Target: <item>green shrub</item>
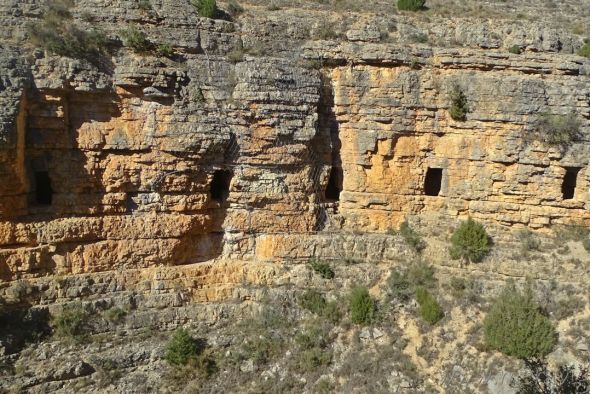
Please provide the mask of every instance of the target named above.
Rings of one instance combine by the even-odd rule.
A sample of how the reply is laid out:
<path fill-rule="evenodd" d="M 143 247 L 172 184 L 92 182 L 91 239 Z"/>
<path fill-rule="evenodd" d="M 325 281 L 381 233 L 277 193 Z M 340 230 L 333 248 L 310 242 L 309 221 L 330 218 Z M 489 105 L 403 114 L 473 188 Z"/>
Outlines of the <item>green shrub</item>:
<path fill-rule="evenodd" d="M 333 279 L 335 275 L 334 271 L 333 270 L 328 263 L 317 260 L 310 260 L 308 264 L 311 269 L 315 272 L 319 274 L 322 278 L 327 279 Z"/>
<path fill-rule="evenodd" d="M 519 291 L 513 283 L 509 283 L 503 290 L 492 306 L 484 321 L 484 337 L 487 345 L 508 355 L 520 358 L 544 357 L 551 352 L 556 343 L 556 333 L 552 324 L 549 319 L 540 313 L 539 307 L 534 300 L 532 289 L 528 285 L 524 292 Z"/>
<path fill-rule="evenodd" d="M 88 319 L 88 314 L 83 308 L 81 304 L 72 304 L 64 307 L 61 313 L 52 317 L 51 324 L 55 335 L 62 338 L 78 339 L 84 335 Z"/>
<path fill-rule="evenodd" d="M 586 42 L 578 51 L 577 54 L 579 55 L 587 58 L 590 59 L 590 42 Z"/>
<path fill-rule="evenodd" d="M 466 121 L 466 116 L 469 110 L 467 99 L 462 89 L 458 85 L 454 85 L 449 95 L 451 101 L 451 105 L 449 109 L 449 113 L 452 119 L 456 121 Z"/>
<path fill-rule="evenodd" d="M 532 134 L 532 138 L 533 138 L 551 146 L 556 146 L 567 147 L 572 143 L 580 139 L 580 122 L 575 113 L 565 115 L 542 113 L 538 117 L 535 126 L 535 130 Z"/>
<path fill-rule="evenodd" d="M 172 365 L 179 366 L 187 365 L 190 360 L 195 358 L 200 354 L 202 350 L 198 342 L 191 336 L 187 330 L 180 328 L 175 331 L 166 348 L 165 359 L 167 361 Z"/>
<path fill-rule="evenodd" d="M 171 45 L 167 43 L 163 43 L 158 46 L 156 51 L 159 56 L 166 57 L 172 57 L 174 53 L 174 51 Z"/>
<path fill-rule="evenodd" d="M 405 221 L 400 225 L 400 229 L 399 231 L 401 235 L 409 246 L 417 252 L 421 252 L 426 246 L 425 242 L 421 238 L 417 232 L 411 228 L 407 221 Z"/>
<path fill-rule="evenodd" d="M 300 369 L 304 371 L 311 372 L 315 371 L 320 367 L 326 366 L 330 364 L 332 360 L 332 352 L 316 347 L 310 348 L 312 349 L 303 350 L 299 356 L 298 364 Z"/>
<path fill-rule="evenodd" d="M 451 238 L 451 243 L 450 254 L 453 259 L 460 259 L 470 262 L 480 262 L 490 250 L 490 239 L 482 224 L 475 221 L 470 218 L 466 221 L 462 222 L 460 226 L 456 229 Z"/>
<path fill-rule="evenodd" d="M 134 52 L 139 53 L 148 52 L 152 47 L 152 43 L 148 39 L 145 33 L 134 25 L 127 25 L 127 28 L 121 31 L 121 35 L 124 41 L 124 45 L 131 48 Z"/>
<path fill-rule="evenodd" d="M 117 324 L 123 321 L 127 314 L 127 311 L 119 307 L 112 307 L 105 312 L 105 317 L 111 322 Z"/>
<path fill-rule="evenodd" d="M 398 0 L 397 2 L 397 6 L 398 10 L 409 11 L 418 11 L 424 8 L 425 2 L 425 0 Z"/>
<path fill-rule="evenodd" d="M 228 3 L 227 10 L 230 15 L 233 19 L 244 12 L 244 8 L 235 0 L 230 0 Z"/>
<path fill-rule="evenodd" d="M 76 23 L 72 20 L 72 16 L 69 10 L 74 4 L 69 1 L 51 1 L 47 5 L 42 21 L 26 24 L 28 40 L 34 45 L 42 48 L 57 55 L 90 60 L 95 60 L 105 49 L 107 42 L 106 36 L 101 32 L 95 29 L 85 30 L 78 28 Z"/>
<path fill-rule="evenodd" d="M 420 316 L 426 321 L 431 324 L 437 323 L 444 315 L 443 311 L 441 307 L 433 296 L 426 289 L 422 287 L 418 287 L 416 290 L 416 299 L 420 306 Z"/>
<path fill-rule="evenodd" d="M 213 18 L 217 15 L 218 11 L 216 3 L 216 0 L 191 0 L 191 4 L 197 9 L 199 16 L 207 18 Z"/>
<path fill-rule="evenodd" d="M 401 302 L 405 302 L 409 300 L 413 293 L 411 284 L 409 280 L 406 272 L 401 272 L 392 270 L 389 277 L 387 281 L 387 289 L 388 297 L 397 300 Z"/>
<path fill-rule="evenodd" d="M 508 50 L 510 53 L 515 54 L 521 54 L 522 50 L 520 46 L 518 45 L 512 45 Z"/>
<path fill-rule="evenodd" d="M 144 11 L 148 11 L 152 9 L 152 6 L 149 0 L 139 0 L 138 3 L 138 8 Z"/>
<path fill-rule="evenodd" d="M 376 314 L 376 302 L 369 294 L 368 289 L 364 287 L 357 287 L 352 290 L 350 297 L 350 307 L 351 319 L 353 323 L 365 325 L 371 324 L 375 320 Z"/>
<path fill-rule="evenodd" d="M 339 308 L 337 302 L 327 302 L 321 293 L 320 294 L 317 290 L 309 289 L 299 296 L 298 300 L 301 307 L 309 311 L 334 323 L 338 322 L 342 316 Z"/>

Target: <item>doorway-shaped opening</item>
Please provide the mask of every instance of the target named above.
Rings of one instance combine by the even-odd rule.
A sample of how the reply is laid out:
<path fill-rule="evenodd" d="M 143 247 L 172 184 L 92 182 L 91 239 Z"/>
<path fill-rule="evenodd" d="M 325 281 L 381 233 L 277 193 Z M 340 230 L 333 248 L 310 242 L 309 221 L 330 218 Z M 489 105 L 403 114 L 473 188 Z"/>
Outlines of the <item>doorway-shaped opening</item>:
<path fill-rule="evenodd" d="M 51 184 L 51 180 L 47 171 L 38 171 L 34 173 L 35 183 L 35 200 L 37 204 L 42 205 L 52 205 L 53 190 Z"/>
<path fill-rule="evenodd" d="M 577 181 L 577 176 L 581 168 L 575 167 L 566 167 L 566 172 L 563 179 L 562 188 L 562 192 L 563 200 L 568 200 L 574 198 Z"/>
<path fill-rule="evenodd" d="M 424 184 L 424 191 L 426 195 L 431 196 L 439 196 L 441 189 L 443 169 L 441 168 L 428 168 L 426 174 Z"/>
<path fill-rule="evenodd" d="M 325 196 L 326 200 L 336 202 L 334 201 L 339 201 L 341 190 L 342 192 L 343 174 L 342 168 L 338 167 L 331 167 L 330 174 L 327 186 L 325 192 Z"/>
<path fill-rule="evenodd" d="M 212 199 L 220 203 L 225 202 L 229 195 L 229 191 L 232 175 L 231 171 L 227 170 L 216 170 L 213 175 L 213 177 L 210 186 L 210 194 Z"/>

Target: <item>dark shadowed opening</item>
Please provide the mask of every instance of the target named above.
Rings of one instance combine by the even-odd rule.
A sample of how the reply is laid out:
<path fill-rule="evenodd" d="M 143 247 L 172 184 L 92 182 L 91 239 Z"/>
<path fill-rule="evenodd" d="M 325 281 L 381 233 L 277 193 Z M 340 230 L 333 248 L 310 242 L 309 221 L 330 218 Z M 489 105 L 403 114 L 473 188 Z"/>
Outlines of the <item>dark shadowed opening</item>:
<path fill-rule="evenodd" d="M 34 173 L 35 179 L 35 189 L 36 203 L 42 205 L 51 205 L 52 201 L 53 191 L 51 184 L 51 180 L 47 171 L 38 171 Z"/>
<path fill-rule="evenodd" d="M 331 201 L 339 201 L 340 193 L 342 189 L 343 175 L 342 168 L 336 167 L 332 167 L 331 169 L 329 178 L 325 193 L 326 200 Z"/>
<path fill-rule="evenodd" d="M 568 167 L 570 168 L 565 168 L 566 170 L 562 185 L 562 192 L 564 200 L 572 199 L 574 198 L 577 180 L 577 175 L 581 168 L 573 167 Z"/>
<path fill-rule="evenodd" d="M 229 190 L 230 184 L 232 177 L 231 171 L 227 170 L 216 170 L 213 175 L 213 178 L 210 185 L 210 194 L 212 199 L 218 202 L 224 202 L 229 195 Z"/>
<path fill-rule="evenodd" d="M 443 168 L 428 168 L 425 179 L 424 187 L 424 191 L 426 195 L 431 196 L 438 196 L 440 192 L 441 188 Z"/>

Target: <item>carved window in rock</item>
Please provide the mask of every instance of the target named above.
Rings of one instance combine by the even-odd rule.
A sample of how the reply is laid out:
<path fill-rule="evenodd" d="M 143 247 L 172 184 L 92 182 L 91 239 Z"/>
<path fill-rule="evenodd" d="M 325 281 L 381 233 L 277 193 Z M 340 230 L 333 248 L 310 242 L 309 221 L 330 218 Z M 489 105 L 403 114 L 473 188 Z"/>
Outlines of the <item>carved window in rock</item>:
<path fill-rule="evenodd" d="M 51 180 L 47 171 L 37 171 L 34 173 L 35 189 L 35 202 L 40 205 L 51 205 L 53 198 L 53 189 L 51 184 Z"/>
<path fill-rule="evenodd" d="M 213 200 L 222 203 L 226 201 L 229 195 L 229 190 L 232 177 L 231 171 L 227 170 L 216 170 L 213 175 L 212 180 L 210 184 L 210 195 Z"/>
<path fill-rule="evenodd" d="M 343 173 L 342 168 L 338 167 L 331 167 L 330 174 L 325 192 L 325 196 L 326 200 L 334 202 L 339 201 L 342 189 L 343 177 Z"/>
<path fill-rule="evenodd" d="M 428 168 L 426 174 L 424 184 L 424 191 L 425 195 L 432 196 L 439 196 L 441 189 L 442 184 L 443 168 Z"/>
<path fill-rule="evenodd" d="M 574 198 L 577 182 L 577 178 L 580 168 L 578 167 L 565 167 L 566 172 L 563 179 L 562 188 L 562 192 L 563 200 L 569 200 Z"/>

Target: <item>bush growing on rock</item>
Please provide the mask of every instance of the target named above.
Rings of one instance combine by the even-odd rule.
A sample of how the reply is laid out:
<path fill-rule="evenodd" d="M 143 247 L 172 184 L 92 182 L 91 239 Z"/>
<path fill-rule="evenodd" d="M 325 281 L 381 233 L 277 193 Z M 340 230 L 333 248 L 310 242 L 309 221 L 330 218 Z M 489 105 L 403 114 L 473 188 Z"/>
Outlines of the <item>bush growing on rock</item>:
<path fill-rule="evenodd" d="M 132 24 L 122 31 L 121 30 L 121 35 L 124 41 L 125 46 L 130 47 L 135 53 L 141 53 L 149 51 L 152 47 L 152 43 L 148 39 L 145 33 Z"/>
<path fill-rule="evenodd" d="M 74 4 L 69 1 L 50 1 L 48 5 L 43 17 L 42 21 L 28 24 L 27 29 L 28 39 L 35 45 L 60 56 L 64 56 L 75 58 L 93 60 L 102 53 L 107 43 L 107 40 L 104 34 L 95 29 L 85 30 L 79 29 L 72 19 L 72 16 L 69 10 Z"/>
<path fill-rule="evenodd" d="M 468 220 L 461 223 L 461 225 L 456 229 L 451 238 L 451 243 L 450 254 L 453 259 L 461 259 L 470 262 L 480 262 L 490 250 L 490 239 L 482 224 L 468 218 Z"/>
<path fill-rule="evenodd" d="M 81 304 L 74 304 L 72 305 L 66 305 L 60 314 L 52 316 L 51 323 L 55 335 L 62 338 L 78 339 L 84 335 L 85 327 L 88 321 L 88 315 Z"/>
<path fill-rule="evenodd" d="M 216 0 L 191 0 L 191 4 L 197 9 L 199 16 L 207 18 L 214 18 L 218 11 L 217 7 Z"/>
<path fill-rule="evenodd" d="M 198 354 L 202 351 L 200 344 L 194 339 L 186 329 L 179 328 L 175 331 L 167 346 L 165 357 L 166 361 L 175 366 L 185 365 L 192 359 L 196 358 Z"/>
<path fill-rule="evenodd" d="M 579 55 L 587 58 L 590 59 L 590 42 L 586 42 L 578 51 L 577 54 Z"/>
<path fill-rule="evenodd" d="M 328 263 L 313 259 L 315 260 L 310 260 L 308 264 L 311 269 L 315 272 L 319 274 L 322 278 L 327 279 L 333 279 L 335 275 L 334 271 L 333 270 Z"/>
<path fill-rule="evenodd" d="M 335 323 L 339 321 L 341 317 L 341 313 L 336 301 L 328 302 L 326 301 L 323 295 L 316 290 L 310 289 L 299 296 L 298 300 L 301 307 L 308 310 L 317 315 Z"/>
<path fill-rule="evenodd" d="M 415 251 L 419 253 L 423 250 L 426 246 L 425 242 L 421 239 L 420 235 L 413 229 L 410 226 L 405 220 L 400 226 L 399 232 L 404 239 L 407 244 Z"/>
<path fill-rule="evenodd" d="M 556 344 L 556 333 L 550 320 L 541 313 L 534 299 L 530 285 L 522 292 L 517 289 L 514 283 L 510 283 L 504 288 L 499 296 L 495 301 L 484 321 L 484 337 L 487 345 L 510 356 L 526 359 L 543 357 L 550 353 Z"/>
<path fill-rule="evenodd" d="M 409 11 L 418 11 L 424 8 L 425 2 L 427 1 L 423 0 L 398 0 L 397 2 L 397 6 L 398 10 Z"/>
<path fill-rule="evenodd" d="M 443 311 L 441 307 L 433 296 L 426 289 L 422 287 L 418 287 L 416 290 L 416 297 L 417 301 L 420 306 L 420 314 L 422 318 L 430 324 L 434 324 L 438 322 L 444 315 Z"/>
<path fill-rule="evenodd" d="M 466 121 L 466 116 L 469 110 L 467 99 L 462 89 L 456 84 L 451 90 L 450 95 L 451 105 L 449 109 L 449 113 L 452 119 L 456 121 Z"/>
<path fill-rule="evenodd" d="M 350 310 L 352 322 L 356 324 L 367 325 L 372 323 L 376 317 L 376 304 L 374 299 L 370 295 L 367 288 L 363 287 L 357 287 L 352 290 L 350 297 Z"/>
<path fill-rule="evenodd" d="M 532 135 L 534 139 L 538 140 L 548 145 L 566 147 L 572 143 L 580 139 L 580 122 L 575 113 L 564 115 L 557 114 L 541 113 L 538 118 L 535 125 L 536 130 Z"/>

